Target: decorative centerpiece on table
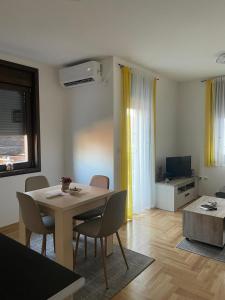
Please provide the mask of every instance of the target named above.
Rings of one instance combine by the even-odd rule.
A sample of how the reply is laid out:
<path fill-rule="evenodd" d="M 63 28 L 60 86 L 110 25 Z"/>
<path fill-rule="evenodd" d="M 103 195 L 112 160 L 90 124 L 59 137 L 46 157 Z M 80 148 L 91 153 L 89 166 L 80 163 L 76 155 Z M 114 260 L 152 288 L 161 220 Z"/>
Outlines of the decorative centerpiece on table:
<path fill-rule="evenodd" d="M 71 184 L 72 180 L 70 177 L 62 177 L 61 180 L 62 186 L 61 188 L 62 192 L 68 192 L 69 190 L 70 182 Z"/>

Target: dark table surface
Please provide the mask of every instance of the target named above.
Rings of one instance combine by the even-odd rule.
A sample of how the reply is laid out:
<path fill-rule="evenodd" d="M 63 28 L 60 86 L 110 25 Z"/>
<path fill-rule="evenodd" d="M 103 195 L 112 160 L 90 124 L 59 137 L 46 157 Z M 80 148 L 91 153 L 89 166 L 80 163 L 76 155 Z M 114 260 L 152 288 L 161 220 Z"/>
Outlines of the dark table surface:
<path fill-rule="evenodd" d="M 26 300 L 43 300 L 51 297 L 70 285 L 81 279 L 81 276 L 71 271 L 51 260 L 13 240 L 4 235 L 0 234 L 0 300 L 7 300 L 17 299 Z"/>

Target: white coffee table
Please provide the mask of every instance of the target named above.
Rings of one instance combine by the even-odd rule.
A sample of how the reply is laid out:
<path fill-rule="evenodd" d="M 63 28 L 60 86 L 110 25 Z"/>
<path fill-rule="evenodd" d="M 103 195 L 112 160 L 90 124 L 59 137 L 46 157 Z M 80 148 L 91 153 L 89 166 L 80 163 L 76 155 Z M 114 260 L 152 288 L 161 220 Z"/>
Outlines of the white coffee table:
<path fill-rule="evenodd" d="M 225 199 L 212 197 L 208 196 L 202 196 L 197 200 L 193 202 L 189 205 L 183 209 L 183 233 L 184 237 L 220 247 L 223 247 L 225 243 L 225 231 L 224 227 L 225 209 Z M 206 211 L 200 208 L 200 204 L 205 204 L 209 201 L 217 201 L 217 210 L 213 211 Z"/>

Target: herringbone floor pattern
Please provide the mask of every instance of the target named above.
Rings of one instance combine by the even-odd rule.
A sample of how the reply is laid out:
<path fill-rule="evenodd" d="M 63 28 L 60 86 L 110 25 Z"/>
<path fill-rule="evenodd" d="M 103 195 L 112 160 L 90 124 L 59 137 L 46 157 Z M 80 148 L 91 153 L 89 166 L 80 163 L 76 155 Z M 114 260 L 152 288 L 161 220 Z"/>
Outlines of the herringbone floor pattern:
<path fill-rule="evenodd" d="M 221 262 L 216 261 L 177 249 L 176 245 L 182 238 L 182 212 L 171 213 L 156 209 L 153 209 L 140 215 L 135 216 L 133 220 L 123 227 L 120 231 L 121 238 L 124 246 L 133 250 L 152 257 L 157 260 L 117 295 L 112 300 L 143 300 L 147 299 L 156 300 L 185 300 L 189 299 L 208 300 L 219 300 L 225 299 L 225 264 Z M 17 233 L 10 233 L 11 237 L 17 238 Z"/>
<path fill-rule="evenodd" d="M 181 250 L 177 249 L 176 245 L 182 238 L 182 212 L 173 213 L 155 209 L 135 217 L 133 221 L 122 228 L 121 233 L 124 246 L 141 253 L 152 257 L 156 259 L 154 263 L 117 295 L 113 300 L 131 300 L 135 299 L 143 300 L 147 299 L 162 300 L 207 299 L 214 300 L 225 299 L 225 264 Z"/>

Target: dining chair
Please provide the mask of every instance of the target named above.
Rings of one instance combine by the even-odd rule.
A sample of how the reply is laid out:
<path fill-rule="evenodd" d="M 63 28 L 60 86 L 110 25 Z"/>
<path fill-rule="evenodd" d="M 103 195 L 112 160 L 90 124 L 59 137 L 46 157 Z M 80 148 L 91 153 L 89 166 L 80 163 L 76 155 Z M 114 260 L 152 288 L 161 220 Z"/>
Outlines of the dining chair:
<path fill-rule="evenodd" d="M 50 186 L 48 180 L 45 176 L 41 175 L 37 176 L 33 176 L 29 177 L 25 180 L 25 192 L 27 192 L 40 189 L 49 187 Z M 43 217 L 48 215 L 46 213 L 41 211 L 41 216 Z"/>
<path fill-rule="evenodd" d="M 27 192 L 40 189 L 49 187 L 49 183 L 47 178 L 45 176 L 41 175 L 42 176 L 36 176 L 28 177 L 25 182 L 25 192 Z"/>
<path fill-rule="evenodd" d="M 86 222 L 90 220 L 101 216 L 104 210 L 105 206 L 106 205 L 103 205 L 91 210 L 81 214 L 74 217 L 74 220 Z M 105 189 L 109 189 L 109 179 L 107 176 L 101 175 L 94 175 L 91 179 L 90 184 L 88 185 L 92 186 Z M 95 238 L 94 249 L 95 257 L 97 254 L 97 241 Z M 87 238 L 85 235 L 85 257 L 87 257 Z"/>
<path fill-rule="evenodd" d="M 123 225 L 125 218 L 126 203 L 126 199 L 127 191 L 120 191 L 110 196 L 106 203 L 102 216 L 99 218 L 93 219 L 78 225 L 74 229 L 78 234 L 75 247 L 74 254 L 74 268 L 75 268 L 80 236 L 81 234 L 92 238 L 99 238 L 100 240 L 104 272 L 106 287 L 108 290 L 108 282 L 106 266 L 106 262 L 104 245 L 103 238 L 106 238 L 111 235 L 116 234 L 118 241 L 127 269 L 129 268 L 126 258 L 118 232 L 119 228 Z"/>
<path fill-rule="evenodd" d="M 26 246 L 30 247 L 30 238 L 32 233 L 40 234 L 43 235 L 42 246 L 42 248 L 41 253 L 46 256 L 46 242 L 47 234 L 53 234 L 54 251 L 55 249 L 55 225 L 54 218 L 50 216 L 46 216 L 42 217 L 38 206 L 31 196 L 27 195 L 23 193 L 17 192 L 17 197 L 18 199 L 21 212 L 22 218 L 28 234 L 28 237 L 26 242 Z"/>

